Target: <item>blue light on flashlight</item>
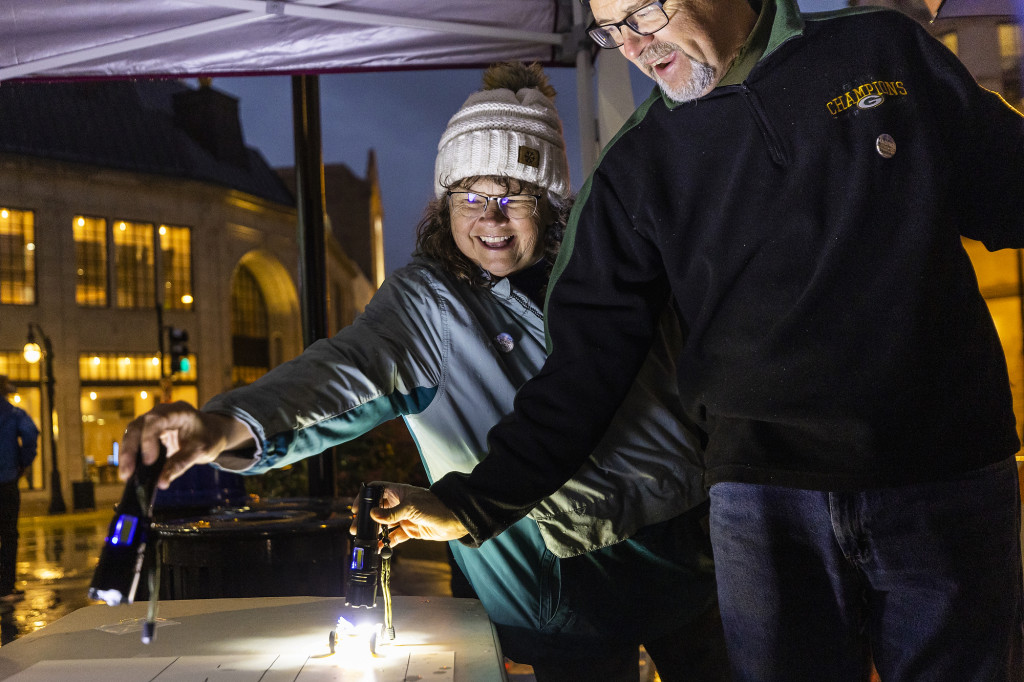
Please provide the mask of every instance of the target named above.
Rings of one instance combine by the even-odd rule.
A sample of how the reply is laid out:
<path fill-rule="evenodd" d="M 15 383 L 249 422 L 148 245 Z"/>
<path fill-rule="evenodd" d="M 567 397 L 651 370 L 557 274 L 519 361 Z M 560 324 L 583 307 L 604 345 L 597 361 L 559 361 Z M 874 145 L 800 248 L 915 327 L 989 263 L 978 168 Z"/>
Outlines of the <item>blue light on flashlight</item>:
<path fill-rule="evenodd" d="M 131 545 L 137 528 L 139 519 L 137 517 L 129 515 L 122 515 L 118 517 L 114 530 L 109 539 L 110 544 L 115 545 Z"/>
<path fill-rule="evenodd" d="M 351 570 L 362 570 L 364 562 L 364 549 L 360 547 L 353 548 L 351 567 Z"/>

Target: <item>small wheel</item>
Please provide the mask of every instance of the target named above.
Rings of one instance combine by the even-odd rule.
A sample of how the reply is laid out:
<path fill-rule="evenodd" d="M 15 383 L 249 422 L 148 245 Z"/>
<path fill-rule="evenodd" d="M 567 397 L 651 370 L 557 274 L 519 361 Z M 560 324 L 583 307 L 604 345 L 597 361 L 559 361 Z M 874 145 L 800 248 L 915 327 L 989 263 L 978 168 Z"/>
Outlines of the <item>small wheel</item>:
<path fill-rule="evenodd" d="M 329 649 L 331 654 L 334 654 L 336 650 L 337 635 L 335 630 L 332 629 L 329 634 Z"/>
<path fill-rule="evenodd" d="M 369 641 L 371 653 L 375 656 L 387 656 L 387 651 L 386 646 L 390 644 L 392 638 L 388 636 L 386 629 L 382 623 L 378 623 L 371 634 Z"/>

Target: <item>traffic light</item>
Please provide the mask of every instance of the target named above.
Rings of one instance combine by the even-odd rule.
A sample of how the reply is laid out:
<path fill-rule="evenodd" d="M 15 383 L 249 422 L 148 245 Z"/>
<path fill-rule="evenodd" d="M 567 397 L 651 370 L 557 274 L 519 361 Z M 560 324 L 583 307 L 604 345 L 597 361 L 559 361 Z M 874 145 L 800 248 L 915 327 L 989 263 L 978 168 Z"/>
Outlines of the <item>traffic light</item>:
<path fill-rule="evenodd" d="M 188 343 L 189 335 L 187 331 L 183 329 L 174 327 L 168 327 L 169 345 L 171 364 L 170 368 L 171 374 L 179 373 L 186 373 L 190 370 L 191 364 L 190 364 Z"/>

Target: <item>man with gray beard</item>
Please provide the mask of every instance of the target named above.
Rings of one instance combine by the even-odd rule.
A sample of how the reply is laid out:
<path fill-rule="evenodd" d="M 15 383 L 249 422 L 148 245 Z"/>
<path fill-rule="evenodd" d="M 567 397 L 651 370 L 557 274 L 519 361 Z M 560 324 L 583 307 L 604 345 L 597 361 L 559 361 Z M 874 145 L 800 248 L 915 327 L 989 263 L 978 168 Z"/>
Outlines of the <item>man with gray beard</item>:
<path fill-rule="evenodd" d="M 539 374 L 518 391 L 514 411 L 489 433 L 490 452 L 470 474 L 448 474 L 427 490 L 392 484 L 377 520 L 398 525 L 392 537 L 426 537 L 482 544 L 569 478 L 600 436 L 649 348 L 661 306 L 674 304 L 687 336 L 677 364 L 683 409 L 702 434 L 720 604 L 735 680 L 862 682 L 874 664 L 884 681 L 973 680 L 1016 682 L 1024 679 L 1017 432 L 1004 353 L 960 236 L 981 240 L 990 250 L 1024 246 L 1024 123 L 1000 97 L 979 87 L 956 57 L 912 20 L 897 12 L 867 8 L 803 16 L 792 0 L 765 0 L 756 7 L 744 0 L 591 0 L 591 36 L 601 47 L 617 49 L 659 84 L 604 150 L 598 167 L 579 193 L 549 286 L 546 321 L 550 356 Z"/>

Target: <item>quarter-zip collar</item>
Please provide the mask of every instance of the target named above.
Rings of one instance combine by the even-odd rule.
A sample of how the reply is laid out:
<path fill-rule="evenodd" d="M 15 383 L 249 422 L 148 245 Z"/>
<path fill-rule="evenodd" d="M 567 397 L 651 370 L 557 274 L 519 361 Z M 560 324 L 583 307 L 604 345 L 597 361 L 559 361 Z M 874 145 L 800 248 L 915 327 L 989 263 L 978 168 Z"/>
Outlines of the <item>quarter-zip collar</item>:
<path fill-rule="evenodd" d="M 770 1 L 763 2 L 760 14 L 750 35 L 741 47 L 737 56 L 720 82 L 717 86 L 734 85 L 742 83 L 742 82 L 764 54 L 770 41 L 776 9 L 775 3 Z"/>
<path fill-rule="evenodd" d="M 742 83 L 758 63 L 791 38 L 802 35 L 804 26 L 804 21 L 794 0 L 764 0 L 760 14 L 754 28 L 741 48 L 736 59 L 716 88 Z M 673 109 L 680 104 L 669 99 L 662 93 L 661 97 L 668 108 Z"/>

